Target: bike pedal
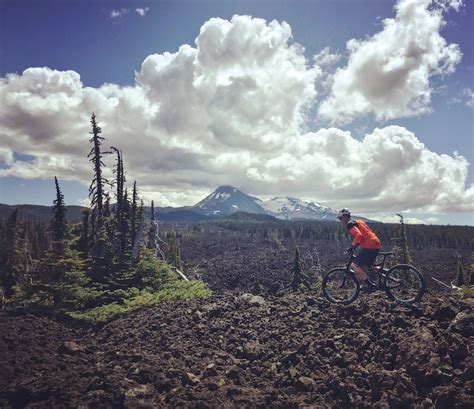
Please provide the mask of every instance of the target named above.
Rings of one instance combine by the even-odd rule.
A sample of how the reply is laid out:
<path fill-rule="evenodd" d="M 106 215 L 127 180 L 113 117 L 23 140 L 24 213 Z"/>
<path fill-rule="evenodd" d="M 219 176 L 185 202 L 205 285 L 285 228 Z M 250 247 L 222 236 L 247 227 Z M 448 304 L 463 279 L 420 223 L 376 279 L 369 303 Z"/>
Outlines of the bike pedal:
<path fill-rule="evenodd" d="M 362 292 L 365 293 L 372 293 L 377 291 L 378 289 L 377 287 L 370 285 L 364 285 L 361 289 Z"/>

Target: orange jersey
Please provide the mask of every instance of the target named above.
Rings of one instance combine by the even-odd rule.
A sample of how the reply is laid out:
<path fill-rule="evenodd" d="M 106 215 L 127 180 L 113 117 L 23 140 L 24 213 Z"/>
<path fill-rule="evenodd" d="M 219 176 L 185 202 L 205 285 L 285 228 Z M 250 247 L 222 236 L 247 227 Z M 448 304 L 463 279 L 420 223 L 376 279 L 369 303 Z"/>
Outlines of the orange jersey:
<path fill-rule="evenodd" d="M 355 220 L 357 221 L 350 220 L 346 226 L 351 236 L 353 237 L 352 246 L 355 247 L 358 245 L 363 248 L 370 249 L 380 249 L 381 245 L 380 241 L 374 232 L 370 228 L 363 220 Z"/>

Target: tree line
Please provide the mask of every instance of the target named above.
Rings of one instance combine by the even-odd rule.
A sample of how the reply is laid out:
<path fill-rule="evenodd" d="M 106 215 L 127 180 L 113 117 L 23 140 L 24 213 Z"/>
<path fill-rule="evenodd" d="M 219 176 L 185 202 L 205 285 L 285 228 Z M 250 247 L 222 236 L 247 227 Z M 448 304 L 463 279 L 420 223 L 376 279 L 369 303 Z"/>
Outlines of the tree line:
<path fill-rule="evenodd" d="M 346 241 L 348 237 L 346 229 L 337 222 L 329 221 L 286 221 L 282 220 L 266 221 L 246 221 L 225 219 L 220 221 L 200 222 L 201 230 L 211 229 L 205 225 L 212 224 L 226 229 L 245 233 L 252 236 L 258 236 L 266 238 L 283 239 L 293 238 L 317 240 L 327 240 Z M 404 224 L 405 232 L 405 239 L 408 246 L 415 249 L 432 248 L 437 249 L 442 248 L 470 250 L 474 250 L 474 228 L 469 226 L 413 225 Z M 403 240 L 402 224 L 392 223 L 373 223 L 368 223 L 385 246 L 391 246 Z"/>
<path fill-rule="evenodd" d="M 157 292 L 165 285 L 178 279 L 171 265 L 165 261 L 165 256 L 160 246 L 161 241 L 153 203 L 150 223 L 145 222 L 143 204 L 135 180 L 130 192 L 126 185 L 126 176 L 122 151 L 114 146 L 107 150 L 103 149 L 104 137 L 94 114 L 92 114 L 89 160 L 93 171 L 93 176 L 89 189 L 90 209 L 84 209 L 81 223 L 70 225 L 66 219 L 67 209 L 58 178 L 54 178 L 56 196 L 53 202 L 52 217 L 49 224 L 20 220 L 18 208 L 14 210 L 8 218 L 0 221 L 0 287 L 4 300 L 47 308 L 73 310 L 90 308 L 126 300 L 142 291 Z M 113 181 L 104 177 L 105 156 L 114 155 Z M 113 190 L 114 200 L 113 205 L 107 187 Z M 179 255 L 171 255 L 174 263 L 179 263 Z M 179 244 L 174 244 L 172 249 L 179 253 Z"/>

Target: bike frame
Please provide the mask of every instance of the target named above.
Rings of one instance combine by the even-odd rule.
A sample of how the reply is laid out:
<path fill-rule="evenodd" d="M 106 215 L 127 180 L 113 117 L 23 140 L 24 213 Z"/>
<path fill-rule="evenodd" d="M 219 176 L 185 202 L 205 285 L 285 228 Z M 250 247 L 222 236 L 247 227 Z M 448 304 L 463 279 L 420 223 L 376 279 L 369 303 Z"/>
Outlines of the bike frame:
<path fill-rule="evenodd" d="M 384 274 L 389 270 L 384 270 L 384 266 L 387 258 L 394 253 L 390 252 L 380 252 L 379 255 L 383 257 L 379 263 L 374 263 L 368 268 L 367 275 L 371 272 L 376 273 L 378 276 L 377 288 L 378 286 L 380 288 L 384 286 L 384 282 L 383 278 L 385 277 Z M 350 259 L 346 265 L 346 274 L 354 274 L 354 270 L 351 270 L 351 265 L 356 256 L 352 253 Z M 345 280 L 343 280 L 343 284 L 345 284 Z"/>

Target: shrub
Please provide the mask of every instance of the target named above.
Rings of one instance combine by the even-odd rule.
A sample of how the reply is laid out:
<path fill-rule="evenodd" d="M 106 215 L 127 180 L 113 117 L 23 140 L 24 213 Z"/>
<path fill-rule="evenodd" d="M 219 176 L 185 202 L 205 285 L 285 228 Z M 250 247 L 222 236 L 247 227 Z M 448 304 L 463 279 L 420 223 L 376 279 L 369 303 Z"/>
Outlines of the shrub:
<path fill-rule="evenodd" d="M 175 274 L 167 263 L 156 258 L 153 251 L 148 249 L 143 249 L 140 255 L 140 260 L 136 268 L 136 279 L 140 281 L 143 287 L 153 290 L 158 290 L 165 285 L 165 283 L 171 282 L 177 280 L 176 274 Z"/>
<path fill-rule="evenodd" d="M 165 301 L 177 299 L 205 298 L 211 295 L 211 291 L 203 281 L 196 280 L 190 281 L 175 281 L 165 284 L 160 291 L 154 292 L 145 289 L 140 291 L 133 296 L 125 300 L 120 304 L 116 302 L 90 309 L 85 311 L 68 313 L 69 316 L 77 320 L 93 324 L 99 324 L 107 322 L 121 315 L 144 307 L 149 306 Z"/>

